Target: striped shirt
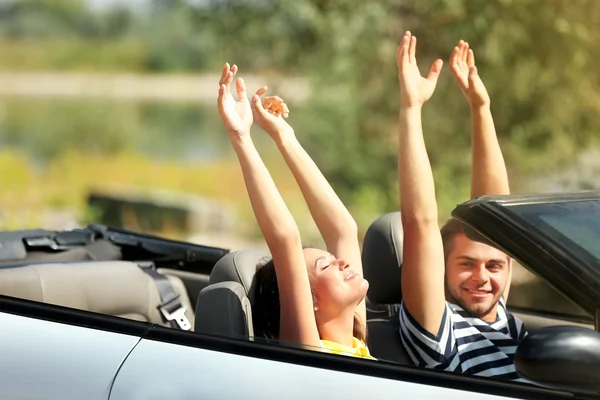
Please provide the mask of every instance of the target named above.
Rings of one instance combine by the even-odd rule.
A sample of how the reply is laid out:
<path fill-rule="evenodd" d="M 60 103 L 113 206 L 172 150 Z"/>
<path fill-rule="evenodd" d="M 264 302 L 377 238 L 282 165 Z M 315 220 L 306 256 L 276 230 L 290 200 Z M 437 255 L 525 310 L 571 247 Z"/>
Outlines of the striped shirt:
<path fill-rule="evenodd" d="M 523 322 L 506 310 L 503 297 L 498 304 L 496 321 L 490 324 L 478 318 L 474 317 L 457 305 L 446 302 L 446 306 L 437 336 L 427 331 L 411 316 L 402 303 L 400 313 L 400 335 L 405 348 L 415 365 L 433 369 L 524 382 L 529 382 L 520 377 L 516 371 L 513 360 L 518 343 L 527 335 Z"/>

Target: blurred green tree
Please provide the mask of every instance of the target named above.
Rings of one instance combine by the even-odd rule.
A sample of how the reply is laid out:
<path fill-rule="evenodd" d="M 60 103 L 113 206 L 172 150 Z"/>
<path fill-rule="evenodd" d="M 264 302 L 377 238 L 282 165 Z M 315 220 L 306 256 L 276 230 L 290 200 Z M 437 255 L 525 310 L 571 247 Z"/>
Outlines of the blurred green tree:
<path fill-rule="evenodd" d="M 513 190 L 527 192 L 529 176 L 541 173 L 549 174 L 569 164 L 582 149 L 597 145 L 600 75 L 596 45 L 600 37 L 600 2 L 593 0 L 495 0 L 491 1 L 447 0 L 360 1 L 348 0 L 215 0 L 211 1 L 155 0 L 146 12 L 134 14 L 124 9 L 94 14 L 79 0 L 46 0 L 38 2 L 15 2 L 0 11 L 0 33 L 7 37 L 86 37 L 110 41 L 128 37 L 143 43 L 143 69 L 160 72 L 215 70 L 226 60 L 239 64 L 245 72 L 259 72 L 272 79 L 299 74 L 309 76 L 313 93 L 308 105 L 292 109 L 290 120 L 304 143 L 348 205 L 365 213 L 364 218 L 397 208 L 395 123 L 399 96 L 395 60 L 396 47 L 403 30 L 411 29 L 419 38 L 418 57 L 424 74 L 435 57 L 446 61 L 454 45 L 461 39 L 468 41 L 476 53 L 478 67 L 492 98 L 492 109 L 510 172 Z M 470 169 L 470 117 L 467 105 L 445 66 L 436 93 L 424 110 L 424 130 L 436 181 L 441 214 L 445 217 L 455 204 L 467 199 Z"/>

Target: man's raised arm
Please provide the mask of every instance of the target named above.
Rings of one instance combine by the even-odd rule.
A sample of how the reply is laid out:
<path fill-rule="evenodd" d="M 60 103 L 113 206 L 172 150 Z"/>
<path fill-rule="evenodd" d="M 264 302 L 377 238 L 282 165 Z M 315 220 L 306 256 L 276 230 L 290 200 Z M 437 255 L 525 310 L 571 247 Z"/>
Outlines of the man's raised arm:
<path fill-rule="evenodd" d="M 472 117 L 472 163 L 471 198 L 483 195 L 510 194 L 507 170 L 497 136 L 490 106 L 490 98 L 483 82 L 478 74 L 474 54 L 467 43 L 461 40 L 453 50 L 450 60 L 450 68 L 457 83 L 469 103 Z"/>
<path fill-rule="evenodd" d="M 497 195 L 510 194 L 510 190 L 507 169 L 498 140 L 491 110 L 491 102 L 490 97 L 475 65 L 475 58 L 473 50 L 469 48 L 469 44 L 461 40 L 453 50 L 450 59 L 450 68 L 457 83 L 469 103 L 472 119 L 472 161 L 471 184 L 471 198 L 486 195 Z M 503 294 L 505 301 L 507 301 L 511 285 L 512 275 L 512 268 L 511 266 L 507 285 Z"/>
<path fill-rule="evenodd" d="M 424 141 L 421 120 L 421 110 L 423 105 L 433 94 L 442 66 L 442 60 L 435 60 L 426 79 L 419 72 L 415 56 L 416 48 L 416 38 L 407 31 L 402 40 L 397 55 L 397 61 L 401 91 L 398 165 L 402 222 L 404 231 L 404 248 L 402 275 L 402 287 L 404 306 L 411 316 L 426 330 L 434 335 L 438 334 L 445 308 L 444 264 L 443 247 L 438 222 L 438 215 L 433 176 Z"/>

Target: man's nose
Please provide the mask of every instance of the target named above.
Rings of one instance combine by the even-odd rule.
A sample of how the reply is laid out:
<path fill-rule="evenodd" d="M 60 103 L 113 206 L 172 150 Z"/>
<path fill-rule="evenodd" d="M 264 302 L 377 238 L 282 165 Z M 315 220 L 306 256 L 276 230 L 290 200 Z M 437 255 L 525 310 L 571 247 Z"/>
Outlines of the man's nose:
<path fill-rule="evenodd" d="M 476 281 L 486 283 L 489 279 L 489 275 L 487 269 L 484 264 L 481 265 L 473 271 L 472 279 Z"/>

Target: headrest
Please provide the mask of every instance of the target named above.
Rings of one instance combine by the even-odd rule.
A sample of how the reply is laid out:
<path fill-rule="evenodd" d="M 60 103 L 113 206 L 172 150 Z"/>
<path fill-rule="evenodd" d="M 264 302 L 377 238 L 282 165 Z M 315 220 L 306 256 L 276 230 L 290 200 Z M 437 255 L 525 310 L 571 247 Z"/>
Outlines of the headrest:
<path fill-rule="evenodd" d="M 223 257 L 216 263 L 211 272 L 209 280 L 209 285 L 221 282 L 233 281 L 241 284 L 247 296 L 249 294 L 253 279 L 258 265 L 265 262 L 270 259 L 270 253 L 260 250 L 240 250 L 229 253 Z"/>
<path fill-rule="evenodd" d="M 238 282 L 221 282 L 207 286 L 200 293 L 197 300 L 194 331 L 207 334 L 232 337 L 237 339 L 248 338 L 254 335 L 252 324 L 252 315 L 250 302 L 246 295 L 245 289 Z"/>
<path fill-rule="evenodd" d="M 403 231 L 400 211 L 383 215 L 375 220 L 368 229 L 363 242 L 362 259 L 365 279 L 369 280 L 369 288 L 367 296 L 373 304 L 399 304 L 402 298 L 401 287 L 401 271 L 402 259 Z"/>

